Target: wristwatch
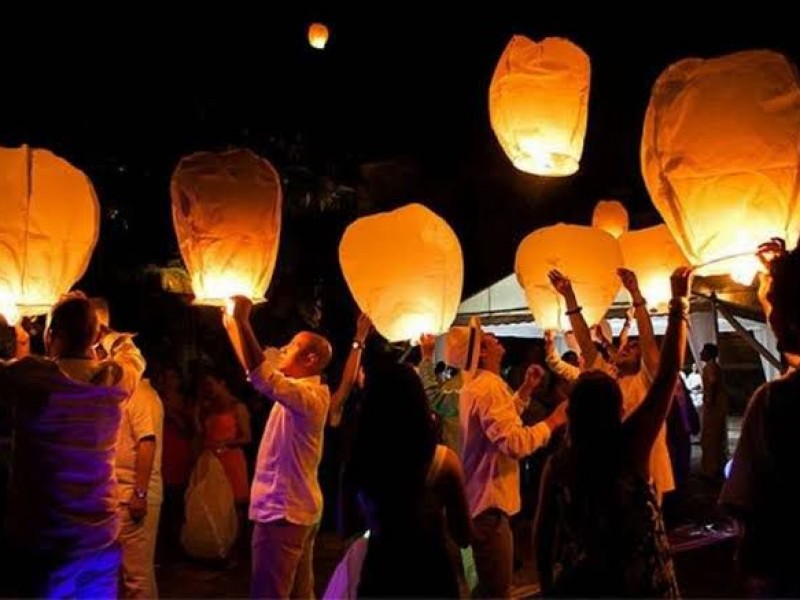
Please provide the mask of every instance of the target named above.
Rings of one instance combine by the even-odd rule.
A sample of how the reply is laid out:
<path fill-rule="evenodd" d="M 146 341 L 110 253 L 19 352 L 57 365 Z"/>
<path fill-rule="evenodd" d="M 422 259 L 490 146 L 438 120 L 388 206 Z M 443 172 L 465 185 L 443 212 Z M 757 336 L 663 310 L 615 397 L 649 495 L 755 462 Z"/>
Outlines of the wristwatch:
<path fill-rule="evenodd" d="M 138 488 L 134 488 L 134 495 L 136 498 L 141 500 L 146 498 L 147 496 L 147 491 L 146 489 L 142 489 L 137 487 Z"/>

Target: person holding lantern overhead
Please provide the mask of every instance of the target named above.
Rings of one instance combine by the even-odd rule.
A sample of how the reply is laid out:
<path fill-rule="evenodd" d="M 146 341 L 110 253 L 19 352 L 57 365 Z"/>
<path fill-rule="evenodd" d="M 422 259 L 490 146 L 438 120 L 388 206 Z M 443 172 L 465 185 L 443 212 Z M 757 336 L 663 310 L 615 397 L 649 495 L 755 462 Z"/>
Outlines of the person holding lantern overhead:
<path fill-rule="evenodd" d="M 448 334 L 450 363 L 464 365 L 464 383 L 459 398 L 459 416 L 462 444 L 461 456 L 465 474 L 467 498 L 474 531 L 473 552 L 478 578 L 478 593 L 481 597 L 510 598 L 513 566 L 513 541 L 509 518 L 520 511 L 519 460 L 546 445 L 553 430 L 565 423 L 566 403 L 560 404 L 547 419 L 532 426 L 524 426 L 519 415 L 543 380 L 545 371 L 537 365 L 529 366 L 521 389 L 514 395 L 499 375 L 504 348 L 494 336 L 482 334 L 477 318 L 470 325 L 468 335 L 463 335 L 465 328 L 452 328 Z M 457 360 L 458 349 L 458 345 L 465 359 Z"/>
<path fill-rule="evenodd" d="M 276 365 L 267 360 L 249 322 L 253 303 L 245 297 L 238 296 L 233 299 L 232 311 L 223 318 L 226 329 L 254 388 L 275 402 L 261 440 L 251 493 L 250 517 L 255 523 L 252 541 L 253 555 L 251 593 L 254 598 L 313 598 L 313 543 L 322 513 L 322 497 L 317 473 L 322 454 L 324 428 L 331 399 L 329 388 L 320 379 L 332 356 L 331 344 L 323 337 L 309 331 L 300 332 L 279 352 Z"/>
<path fill-rule="evenodd" d="M 549 458 L 544 470 L 534 529 L 535 552 L 544 595 L 563 597 L 673 597 L 679 596 L 667 538 L 651 477 L 651 450 L 663 427 L 674 395 L 674 389 L 685 353 L 691 269 L 680 267 L 671 277 L 672 296 L 663 350 L 653 381 L 644 399 L 623 419 L 624 396 L 618 379 L 598 369 L 592 369 L 581 374 L 570 393 L 569 399 L 566 442 Z M 558 274 L 553 277 L 563 290 L 565 279 Z"/>
<path fill-rule="evenodd" d="M 639 333 L 638 342 L 630 340 L 618 350 L 613 361 L 604 359 L 593 342 L 590 330 L 582 314 L 570 280 L 557 270 L 550 271 L 549 277 L 554 289 L 564 298 L 571 325 L 580 347 L 586 369 L 596 369 L 606 372 L 618 381 L 622 392 L 624 417 L 629 416 L 644 399 L 653 382 L 653 376 L 658 368 L 659 352 L 645 298 L 641 295 L 636 274 L 625 268 L 617 270 L 623 285 L 630 294 Z M 674 490 L 674 480 L 666 440 L 666 428 L 662 427 L 653 446 L 650 468 L 660 502 L 664 494 Z"/>
<path fill-rule="evenodd" d="M 15 450 L 9 501 L 8 526 L 11 564 L 4 564 L 4 575 L 12 579 L 12 596 L 116 598 L 121 556 L 117 541 L 120 525 L 119 503 L 114 472 L 115 455 L 123 405 L 138 385 L 146 364 L 130 335 L 115 333 L 103 327 L 99 339 L 108 360 L 98 361 L 92 347 L 98 339 L 98 320 L 95 310 L 85 295 L 73 293 L 61 299 L 52 309 L 45 334 L 46 358 L 29 356 L 9 363 L 0 363 L 0 400 L 14 407 Z"/>
<path fill-rule="evenodd" d="M 777 345 L 790 369 L 781 377 L 766 383 L 757 390 L 748 403 L 729 478 L 723 486 L 720 503 L 744 525 L 736 558 L 740 572 L 745 577 L 745 591 L 749 596 L 766 597 L 800 597 L 800 547 L 797 542 L 800 532 L 800 520 L 796 517 L 797 493 L 797 428 L 800 421 L 800 300 L 800 249 L 786 251 L 783 241 L 777 239 L 761 246 L 760 255 L 768 267 L 768 274 L 762 277 L 759 296 L 769 323 L 777 339 Z"/>

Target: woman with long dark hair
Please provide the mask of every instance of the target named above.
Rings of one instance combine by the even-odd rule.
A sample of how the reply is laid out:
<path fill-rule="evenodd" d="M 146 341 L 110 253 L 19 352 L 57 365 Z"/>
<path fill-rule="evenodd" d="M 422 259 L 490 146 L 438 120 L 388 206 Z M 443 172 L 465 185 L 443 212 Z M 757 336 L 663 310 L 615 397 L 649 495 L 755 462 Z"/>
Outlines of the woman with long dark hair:
<path fill-rule="evenodd" d="M 351 466 L 370 532 L 367 554 L 362 567 L 358 595 L 366 597 L 455 597 L 460 595 L 455 567 L 451 562 L 446 547 L 446 531 L 461 548 L 468 546 L 470 526 L 460 461 L 452 450 L 437 444 L 432 417 L 420 379 L 411 367 L 391 364 L 380 366 L 367 373 L 364 399 L 352 454 Z"/>
<path fill-rule="evenodd" d="M 613 596 L 676 597 L 678 592 L 661 515 L 649 469 L 651 451 L 669 410 L 686 343 L 686 318 L 690 269 L 679 269 L 672 276 L 673 299 L 670 304 L 668 325 L 656 376 L 642 404 L 623 422 L 622 394 L 616 380 L 599 370 L 581 373 L 571 392 L 568 409 L 567 442 L 548 462 L 545 468 L 535 530 L 538 565 L 544 594 L 556 596 L 586 597 Z"/>

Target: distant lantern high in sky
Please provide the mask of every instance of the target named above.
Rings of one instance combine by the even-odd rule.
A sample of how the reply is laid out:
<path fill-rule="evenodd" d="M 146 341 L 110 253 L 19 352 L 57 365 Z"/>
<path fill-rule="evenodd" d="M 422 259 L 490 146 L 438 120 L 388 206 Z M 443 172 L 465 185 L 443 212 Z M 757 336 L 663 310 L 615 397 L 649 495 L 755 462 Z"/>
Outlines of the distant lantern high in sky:
<path fill-rule="evenodd" d="M 455 317 L 461 297 L 463 281 L 463 259 L 459 240 L 446 221 L 424 206 L 414 203 L 389 212 L 380 213 L 360 218 L 348 226 L 340 242 L 339 251 L 340 264 L 347 284 L 358 306 L 372 321 L 379 333 L 390 341 L 414 341 L 423 333 L 439 334 L 447 331 Z"/>
<path fill-rule="evenodd" d="M 66 293 L 85 272 L 98 238 L 100 221 L 99 205 L 91 182 L 83 172 L 49 151 L 23 146 L 19 148 L 0 148 L 0 212 L 2 219 L 0 230 L 0 312 L 12 323 L 22 316 L 31 316 L 46 313 L 62 294 Z"/>
<path fill-rule="evenodd" d="M 578 170 L 586 131 L 590 82 L 590 59 L 583 50 L 568 40 L 560 38 L 547 38 L 537 43 L 523 36 L 513 36 L 497 63 L 489 88 L 489 109 L 491 126 L 502 148 L 515 167 L 525 172 L 545 176 L 564 176 L 573 174 Z"/>
<path fill-rule="evenodd" d="M 650 195 L 682 251 L 693 265 L 706 265 L 699 273 L 708 275 L 727 274 L 740 283 L 750 283 L 760 265 L 754 253 L 759 244 L 775 236 L 783 238 L 793 247 L 800 231 L 800 207 L 798 203 L 800 120 L 800 87 L 795 67 L 783 55 L 766 50 L 740 52 L 711 59 L 686 59 L 669 66 L 655 82 L 646 114 L 641 147 L 642 172 Z"/>
<path fill-rule="evenodd" d="M 327 26 L 321 23 L 312 23 L 308 29 L 308 40 L 310 45 L 314 48 L 320 50 L 324 49 L 329 39 L 329 31 Z"/>
<path fill-rule="evenodd" d="M 181 159 L 172 177 L 171 188 L 173 221 L 181 253 L 189 273 L 197 303 L 222 306 L 234 295 L 243 295 L 256 301 L 262 300 L 271 280 L 277 257 L 280 236 L 282 195 L 278 173 L 269 162 L 248 150 L 235 149 L 223 152 L 199 152 Z"/>

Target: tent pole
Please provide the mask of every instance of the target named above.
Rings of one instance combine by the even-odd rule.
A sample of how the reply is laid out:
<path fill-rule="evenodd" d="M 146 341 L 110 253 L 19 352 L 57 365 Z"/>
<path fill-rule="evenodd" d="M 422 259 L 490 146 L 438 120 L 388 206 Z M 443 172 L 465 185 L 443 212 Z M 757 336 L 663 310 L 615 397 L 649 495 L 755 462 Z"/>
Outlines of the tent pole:
<path fill-rule="evenodd" d="M 777 358 L 757 340 L 747 330 L 735 317 L 724 304 L 718 302 L 715 294 L 712 294 L 712 299 L 713 305 L 743 339 L 766 360 L 781 372 L 784 370 L 780 360 Z"/>

